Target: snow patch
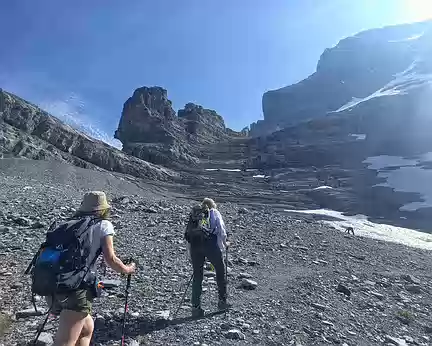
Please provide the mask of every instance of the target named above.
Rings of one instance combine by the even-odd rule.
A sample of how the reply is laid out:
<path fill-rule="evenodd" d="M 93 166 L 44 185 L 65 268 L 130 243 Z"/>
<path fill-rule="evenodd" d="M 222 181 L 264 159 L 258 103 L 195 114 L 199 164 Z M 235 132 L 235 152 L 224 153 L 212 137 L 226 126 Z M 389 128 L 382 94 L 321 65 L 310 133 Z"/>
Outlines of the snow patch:
<path fill-rule="evenodd" d="M 350 134 L 349 136 L 353 137 L 357 140 L 365 140 L 367 136 L 366 134 Z"/>
<path fill-rule="evenodd" d="M 424 32 L 423 32 L 419 34 L 416 34 L 407 38 L 405 38 L 397 40 L 390 40 L 387 42 L 391 43 L 404 42 L 410 41 L 417 40 L 423 36 L 424 34 Z"/>
<path fill-rule="evenodd" d="M 241 170 L 239 169 L 229 169 L 213 168 L 204 169 L 207 171 L 217 171 L 232 172 L 241 172 Z"/>
<path fill-rule="evenodd" d="M 384 224 L 379 224 L 369 221 L 365 215 L 346 216 L 339 212 L 333 210 L 321 209 L 316 210 L 285 210 L 286 212 L 295 213 L 300 213 L 327 216 L 337 219 L 336 221 L 322 221 L 325 223 L 341 231 L 345 231 L 345 227 L 353 227 L 354 231 L 358 235 L 375 239 L 402 244 L 407 246 L 425 249 L 432 250 L 432 234 L 424 233 L 410 229 Z"/>
<path fill-rule="evenodd" d="M 330 189 L 334 189 L 332 187 L 328 186 L 320 186 L 318 187 L 313 189 L 313 190 L 317 190 Z"/>
<path fill-rule="evenodd" d="M 386 181 L 375 186 L 389 187 L 398 192 L 408 192 L 421 194 L 421 201 L 409 203 L 400 208 L 401 211 L 415 211 L 421 208 L 427 208 L 432 207 L 432 186 L 430 182 L 432 179 L 432 170 L 423 168 L 421 165 L 426 162 L 431 161 L 432 153 L 427 153 L 415 159 L 407 159 L 402 157 L 382 155 L 368 158 L 363 162 L 367 164 L 369 169 L 378 170 L 378 178 L 384 178 Z"/>
<path fill-rule="evenodd" d="M 269 178 L 269 176 L 263 175 L 254 175 L 253 178 Z"/>
<path fill-rule="evenodd" d="M 432 84 L 432 74 L 423 74 L 414 72 L 414 69 L 419 61 L 420 60 L 415 60 L 403 71 L 394 75 L 394 79 L 380 89 L 369 95 L 363 98 L 359 98 L 353 97 L 351 101 L 350 101 L 336 110 L 327 113 L 337 113 L 350 110 L 360 104 L 375 98 L 386 96 L 405 95 L 408 90 L 420 87 L 428 84 Z"/>

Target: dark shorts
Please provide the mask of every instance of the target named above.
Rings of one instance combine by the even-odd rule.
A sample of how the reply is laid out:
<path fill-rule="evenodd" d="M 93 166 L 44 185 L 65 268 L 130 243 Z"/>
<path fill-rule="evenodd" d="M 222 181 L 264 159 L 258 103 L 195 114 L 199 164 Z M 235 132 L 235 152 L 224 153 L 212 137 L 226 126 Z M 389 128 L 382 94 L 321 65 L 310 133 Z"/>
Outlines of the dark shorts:
<path fill-rule="evenodd" d="M 79 290 L 65 294 L 59 294 L 55 296 L 53 306 L 50 312 L 55 315 L 59 315 L 62 310 L 69 310 L 82 313 L 91 314 L 92 308 L 93 295 L 91 291 L 83 289 Z M 51 305 L 52 297 L 47 297 L 47 302 L 50 307 Z"/>

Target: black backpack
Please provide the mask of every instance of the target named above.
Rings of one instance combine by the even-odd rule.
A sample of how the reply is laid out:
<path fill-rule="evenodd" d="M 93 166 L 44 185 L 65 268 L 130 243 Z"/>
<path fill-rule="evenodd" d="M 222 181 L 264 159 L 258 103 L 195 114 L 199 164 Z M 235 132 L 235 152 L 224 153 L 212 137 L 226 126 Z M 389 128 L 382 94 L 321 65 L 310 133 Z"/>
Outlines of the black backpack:
<path fill-rule="evenodd" d="M 208 208 L 201 205 L 195 205 L 192 209 L 189 215 L 189 218 L 185 233 L 185 239 L 192 245 L 196 246 L 203 245 L 207 241 L 214 237 L 211 233 L 210 227 L 209 212 Z"/>
<path fill-rule="evenodd" d="M 93 226 L 102 220 L 89 216 L 81 218 L 72 219 L 68 221 L 59 223 L 56 222 L 51 226 L 46 235 L 46 240 L 40 247 L 26 271 L 26 273 L 31 272 L 32 284 L 32 293 L 42 296 L 53 296 L 59 293 L 65 293 L 92 285 L 96 279 L 90 271 L 92 267 L 101 253 L 101 249 L 98 250 L 94 258 L 90 258 L 90 253 L 92 244 Z"/>

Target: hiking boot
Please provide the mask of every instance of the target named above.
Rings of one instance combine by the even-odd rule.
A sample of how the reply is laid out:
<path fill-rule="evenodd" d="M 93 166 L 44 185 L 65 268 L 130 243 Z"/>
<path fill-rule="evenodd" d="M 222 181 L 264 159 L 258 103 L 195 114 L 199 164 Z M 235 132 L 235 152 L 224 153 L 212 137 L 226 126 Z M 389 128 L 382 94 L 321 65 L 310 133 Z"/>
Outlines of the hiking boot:
<path fill-rule="evenodd" d="M 195 318 L 199 318 L 204 316 L 205 315 L 205 311 L 200 307 L 192 307 L 192 317 Z"/>
<path fill-rule="evenodd" d="M 218 305 L 218 309 L 221 310 L 227 310 L 232 307 L 232 304 L 229 303 L 228 304 L 226 300 L 219 300 Z"/>

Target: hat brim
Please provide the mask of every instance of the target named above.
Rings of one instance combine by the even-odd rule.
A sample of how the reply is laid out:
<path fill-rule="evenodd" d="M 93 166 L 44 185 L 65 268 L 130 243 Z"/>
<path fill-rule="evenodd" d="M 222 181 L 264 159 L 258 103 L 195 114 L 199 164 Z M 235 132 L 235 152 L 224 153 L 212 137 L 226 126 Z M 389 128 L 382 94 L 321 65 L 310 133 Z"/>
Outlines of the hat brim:
<path fill-rule="evenodd" d="M 78 211 L 83 212 L 93 212 L 100 211 L 108 209 L 111 209 L 111 205 L 107 204 L 101 205 L 96 206 L 92 208 L 86 208 L 85 206 L 81 206 L 78 210 Z"/>

